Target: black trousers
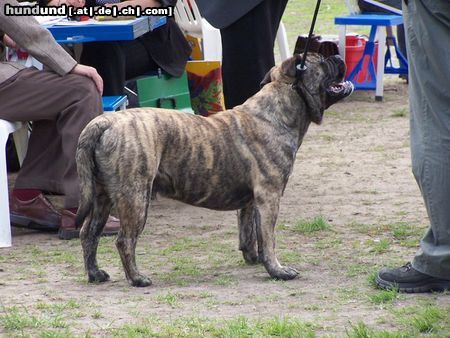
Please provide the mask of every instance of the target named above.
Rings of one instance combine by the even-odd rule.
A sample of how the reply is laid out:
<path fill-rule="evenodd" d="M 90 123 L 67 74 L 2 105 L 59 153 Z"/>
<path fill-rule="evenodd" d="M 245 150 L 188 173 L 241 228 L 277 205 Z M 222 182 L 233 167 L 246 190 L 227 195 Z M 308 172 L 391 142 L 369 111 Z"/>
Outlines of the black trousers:
<path fill-rule="evenodd" d="M 260 83 L 264 76 L 275 64 L 273 49 L 278 27 L 288 0 L 265 0 L 241 18 L 229 26 L 221 30 L 223 55 L 222 74 L 225 105 L 227 109 L 243 103 L 260 89 Z"/>
<path fill-rule="evenodd" d="M 97 69 L 104 82 L 103 96 L 120 95 L 125 95 L 124 89 L 126 81 L 135 77 L 143 75 L 151 71 L 157 70 L 158 66 L 152 58 L 140 40 L 136 40 L 115 42 L 94 42 L 83 45 L 83 51 L 81 57 L 81 64 L 89 65 Z"/>

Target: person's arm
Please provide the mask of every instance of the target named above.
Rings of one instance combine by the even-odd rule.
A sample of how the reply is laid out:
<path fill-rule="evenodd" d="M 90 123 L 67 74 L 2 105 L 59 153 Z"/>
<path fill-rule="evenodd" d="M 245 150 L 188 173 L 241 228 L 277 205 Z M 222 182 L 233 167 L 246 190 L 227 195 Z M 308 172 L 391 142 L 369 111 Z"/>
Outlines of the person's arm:
<path fill-rule="evenodd" d="M 0 30 L 6 34 L 18 45 L 26 50 L 35 58 L 60 75 L 64 75 L 68 73 L 74 68 L 77 63 L 61 46 L 57 44 L 49 31 L 41 26 L 33 17 L 27 16 L 9 16 L 5 15 L 5 5 L 9 4 L 13 6 L 19 6 L 18 2 L 14 0 L 0 0 Z"/>
<path fill-rule="evenodd" d="M 5 16 L 5 5 L 10 4 L 14 6 L 18 5 L 17 1 L 13 0 L 0 0 L 0 32 L 5 32 L 2 41 L 6 38 L 8 44 L 14 43 L 28 51 L 28 53 L 55 72 L 62 76 L 70 72 L 71 73 L 87 77 L 93 80 L 99 92 L 103 92 L 103 80 L 94 68 L 78 64 L 54 39 L 50 32 L 39 24 L 33 17 L 27 16 Z"/>

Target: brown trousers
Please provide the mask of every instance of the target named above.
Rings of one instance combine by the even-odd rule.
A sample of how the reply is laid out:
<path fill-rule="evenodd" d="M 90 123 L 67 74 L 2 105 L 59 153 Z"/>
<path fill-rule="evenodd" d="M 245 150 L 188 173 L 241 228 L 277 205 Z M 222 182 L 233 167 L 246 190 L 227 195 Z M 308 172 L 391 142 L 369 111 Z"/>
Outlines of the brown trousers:
<path fill-rule="evenodd" d="M 94 84 L 89 78 L 77 75 L 71 74 L 62 77 L 50 71 L 39 71 L 32 68 L 28 68 L 20 71 L 12 77 L 0 84 L 0 119 L 12 121 L 33 121 L 33 126 L 29 141 L 27 153 L 15 183 L 15 188 L 26 189 L 36 189 L 65 195 L 64 208 L 77 207 L 79 198 L 79 185 L 75 160 L 75 154 L 79 135 L 88 122 L 103 112 L 102 107 L 101 96 Z"/>

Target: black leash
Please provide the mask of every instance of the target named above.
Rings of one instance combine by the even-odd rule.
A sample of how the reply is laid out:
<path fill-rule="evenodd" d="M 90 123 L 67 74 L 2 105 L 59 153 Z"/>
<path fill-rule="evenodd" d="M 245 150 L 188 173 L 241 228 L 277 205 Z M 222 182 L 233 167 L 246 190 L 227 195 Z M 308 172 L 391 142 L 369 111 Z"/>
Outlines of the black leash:
<path fill-rule="evenodd" d="M 314 14 L 309 33 L 305 47 L 303 54 L 303 57 L 300 65 L 297 65 L 296 69 L 300 72 L 300 76 L 305 71 L 307 67 L 305 65 L 306 60 L 308 51 L 312 37 L 314 29 L 315 24 L 320 6 L 321 0 L 317 0 L 316 6 Z"/>
<path fill-rule="evenodd" d="M 297 73 L 296 80 L 293 84 L 292 87 L 298 94 L 303 100 L 308 107 L 310 101 L 306 96 L 307 94 L 312 101 L 315 98 L 303 84 L 300 80 L 303 74 L 307 68 L 305 64 L 309 47 L 311 42 L 315 24 L 320 6 L 321 0 L 317 0 L 316 6 L 313 18 L 307 40 L 303 54 L 303 59 L 302 57 L 301 63 L 296 66 Z"/>

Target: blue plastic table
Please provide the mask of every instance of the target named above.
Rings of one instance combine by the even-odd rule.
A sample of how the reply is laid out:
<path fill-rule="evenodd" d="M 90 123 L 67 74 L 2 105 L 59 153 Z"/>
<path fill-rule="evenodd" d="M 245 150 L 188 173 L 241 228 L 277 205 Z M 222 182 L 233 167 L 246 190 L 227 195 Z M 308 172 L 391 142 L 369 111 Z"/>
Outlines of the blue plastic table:
<path fill-rule="evenodd" d="M 122 24 L 118 22 L 109 23 L 93 24 L 85 23 L 87 24 L 75 23 L 72 25 L 62 25 L 54 24 L 47 27 L 58 43 L 81 43 L 97 41 L 109 41 L 132 40 L 166 23 L 166 17 L 141 17 L 128 22 L 126 21 Z"/>
<path fill-rule="evenodd" d="M 401 15 L 378 14 L 356 14 L 358 15 L 340 16 L 335 18 L 335 24 L 339 26 L 339 49 L 341 56 L 345 59 L 346 26 L 356 25 L 371 26 L 369 38 L 362 57 L 351 73 L 348 78 L 351 81 L 361 69 L 365 57 L 369 57 L 368 70 L 371 78 L 360 84 L 355 83 L 355 89 L 375 89 L 375 99 L 381 101 L 383 96 L 383 76 L 385 72 L 385 65 L 389 61 L 385 59 L 386 45 L 386 32 L 385 27 L 398 25 L 403 23 L 403 19 Z M 375 75 L 375 65 L 373 64 L 372 57 L 375 51 L 375 40 L 377 36 L 379 42 L 378 47 L 377 71 Z M 393 67 L 386 66 L 389 73 L 394 73 Z M 403 66 L 407 62 L 403 59 Z M 403 67 L 400 72 L 405 72 Z"/>
<path fill-rule="evenodd" d="M 120 96 L 103 96 L 102 99 L 102 103 L 104 112 L 111 112 L 119 110 L 125 110 L 128 103 L 127 96 L 123 95 L 118 95 Z"/>

